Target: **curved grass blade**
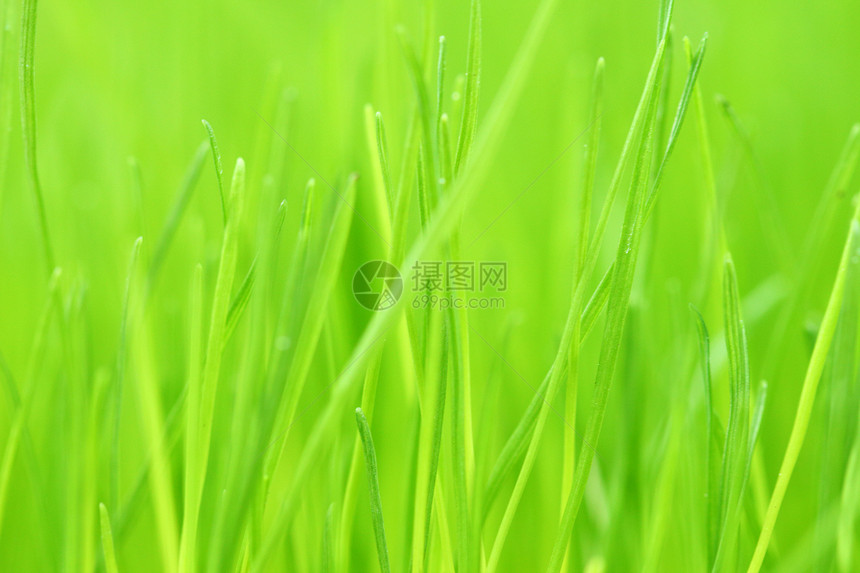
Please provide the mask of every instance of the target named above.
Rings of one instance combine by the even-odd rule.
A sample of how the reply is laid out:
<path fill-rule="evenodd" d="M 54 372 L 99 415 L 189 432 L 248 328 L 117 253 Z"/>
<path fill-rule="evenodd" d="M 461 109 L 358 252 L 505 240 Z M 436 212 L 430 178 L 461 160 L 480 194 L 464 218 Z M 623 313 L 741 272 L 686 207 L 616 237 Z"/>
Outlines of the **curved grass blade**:
<path fill-rule="evenodd" d="M 839 499 L 841 490 L 848 486 L 842 482 L 849 460 L 857 418 L 856 413 L 858 405 L 855 390 L 858 368 L 858 352 L 860 305 L 860 259 L 853 258 L 847 270 L 845 292 L 830 354 L 823 375 L 823 394 L 819 400 L 823 405 L 818 414 L 824 427 L 824 440 L 819 452 L 820 461 L 818 513 L 815 540 L 819 547 L 827 546 L 828 540 L 837 537 L 838 527 L 829 528 L 825 526 L 829 513 L 841 513 Z M 836 564 L 830 551 L 823 553 L 816 567 L 820 570 L 832 570 Z"/>
<path fill-rule="evenodd" d="M 3 13 L 2 28 L 0 28 L 0 99 L 0 140 L 0 176 L 4 181 L 7 173 L 14 111 L 13 101 L 15 87 L 13 78 L 9 76 L 13 70 L 13 59 L 15 52 L 15 37 L 13 32 L 14 10 L 16 3 L 8 2 Z M 0 213 L 2 213 L 4 189 L 0 191 Z"/>
<path fill-rule="evenodd" d="M 358 487 L 359 467 L 361 463 L 362 449 L 361 435 L 357 435 L 353 448 L 352 457 L 348 471 L 342 504 L 340 536 L 341 541 L 339 550 L 341 567 L 345 568 L 349 560 L 352 532 Z M 373 350 L 374 354 L 368 365 L 362 390 L 361 403 L 362 410 L 372 420 L 381 365 L 383 347 L 381 345 Z"/>
<path fill-rule="evenodd" d="M 39 176 L 37 161 L 36 130 L 35 99 L 35 68 L 34 64 L 37 8 L 38 0 L 24 0 L 22 10 L 21 39 L 19 65 L 22 128 L 24 141 L 25 158 L 27 165 L 30 185 L 36 201 L 40 229 L 44 252 L 44 258 L 48 275 L 52 274 L 55 264 L 55 260 L 48 225 L 44 198 Z"/>
<path fill-rule="evenodd" d="M 706 445 L 705 490 L 707 497 L 706 519 L 708 552 L 707 563 L 709 568 L 713 567 L 714 560 L 718 544 L 720 521 L 719 492 L 720 466 L 722 433 L 719 427 L 719 422 L 713 405 L 711 375 L 710 346 L 710 339 L 708 330 L 703 317 L 696 307 L 691 304 L 690 307 L 696 318 L 696 323 L 699 336 L 699 344 L 704 390 L 706 418 Z"/>
<path fill-rule="evenodd" d="M 748 569 L 748 573 L 757 573 L 761 568 L 788 484 L 805 438 L 814 401 L 823 368 L 834 334 L 844 292 L 846 274 L 850 257 L 854 255 L 860 235 L 860 205 L 851 221 L 848 235 L 830 296 L 804 380 L 793 427 L 786 450 L 753 556 Z"/>
<path fill-rule="evenodd" d="M 377 461 L 371 433 L 367 420 L 359 406 L 355 412 L 358 429 L 364 448 L 365 459 L 370 499 L 370 503 L 377 548 L 377 552 L 380 566 L 383 573 L 390 573 L 389 555 L 386 541 L 380 494 L 379 487 Z"/>

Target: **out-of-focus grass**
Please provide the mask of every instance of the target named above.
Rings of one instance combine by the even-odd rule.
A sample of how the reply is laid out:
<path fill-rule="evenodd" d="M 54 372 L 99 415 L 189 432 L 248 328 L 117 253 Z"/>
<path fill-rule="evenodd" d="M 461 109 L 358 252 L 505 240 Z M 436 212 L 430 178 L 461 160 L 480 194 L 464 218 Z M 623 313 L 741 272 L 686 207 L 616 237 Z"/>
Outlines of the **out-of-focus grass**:
<path fill-rule="evenodd" d="M 820 7 L 795 3 L 685 0 L 675 5 L 666 44 L 658 44 L 669 13 L 656 2 L 273 2 L 6 2 L 0 44 L 0 482 L 0 570 L 106 570 L 175 570 L 307 571 L 446 570 L 694 571 L 746 569 L 755 554 L 767 570 L 853 571 L 858 567 L 858 258 L 852 200 L 857 184 L 860 8 L 848 2 Z M 438 312 L 413 309 L 410 270 L 415 259 L 507 262 L 504 309 Z M 378 258 L 400 265 L 405 287 L 398 307 L 376 313 L 361 308 L 350 290 L 357 267 Z M 685 39 L 709 37 L 705 59 Z"/>

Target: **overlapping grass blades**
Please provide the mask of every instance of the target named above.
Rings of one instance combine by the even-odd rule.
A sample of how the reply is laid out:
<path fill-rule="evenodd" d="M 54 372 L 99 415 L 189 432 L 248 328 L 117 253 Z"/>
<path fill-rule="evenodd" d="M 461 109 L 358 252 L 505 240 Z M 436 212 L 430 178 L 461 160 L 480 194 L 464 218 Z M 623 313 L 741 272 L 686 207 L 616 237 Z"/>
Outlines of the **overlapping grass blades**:
<path fill-rule="evenodd" d="M 860 129 L 852 130 L 798 263 L 783 261 L 788 281 L 767 276 L 742 304 L 732 261 L 721 264 L 726 245 L 699 78 L 707 36 L 694 53 L 685 37 L 688 73 L 672 117 L 672 1 L 661 1 L 655 53 L 617 162 L 604 178 L 598 155 L 612 146 L 601 142 L 604 61 L 597 60 L 591 103 L 563 101 L 561 105 L 586 108 L 590 133 L 577 184 L 564 188 L 575 208 L 555 217 L 566 227 L 574 219 L 568 314 L 563 324 L 538 324 L 559 344 L 528 358 L 547 374 L 522 413 L 506 398 L 501 371 L 538 346 L 517 347 L 514 311 L 501 330 L 502 353 L 479 333 L 494 322 L 467 310 L 412 311 L 408 295 L 394 310 L 373 314 L 349 305 L 348 276 L 357 257 L 387 258 L 405 271 L 416 261 L 439 256 L 455 261 L 473 254 L 459 244 L 463 214 L 481 198 L 558 2 L 543 0 L 494 102 L 478 124 L 482 45 L 481 2 L 471 0 L 465 76 L 449 73 L 457 42 L 436 35 L 433 1 L 423 4 L 421 40 L 414 42 L 400 29 L 407 81 L 392 95 L 392 83 L 370 78 L 383 101 L 396 94 L 399 106 L 383 107 L 400 145 L 392 145 L 381 112 L 366 104 L 359 161 L 370 159 L 366 178 L 341 170 L 331 186 L 317 171 L 304 190 L 303 206 L 287 213 L 286 198 L 302 195 L 279 142 L 290 99 L 275 76 L 264 111 L 277 119 L 261 128 L 253 167 L 238 160 L 228 195 L 224 188 L 221 152 L 210 124 L 155 242 L 137 240 L 118 296 L 107 353 L 90 341 L 87 301 L 86 266 L 74 261 L 68 284 L 54 274 L 20 389 L 1 354 L 0 368 L 12 406 L 0 469 L 0 535 L 9 530 L 18 505 L 15 470 L 20 449 L 30 490 L 52 494 L 32 518 L 44 540 L 46 568 L 114 573 L 145 522 L 156 568 L 168 571 L 261 571 L 282 567 L 339 572 L 377 561 L 381 570 L 491 572 L 523 567 L 523 558 L 549 558 L 548 570 L 686 569 L 732 570 L 749 557 L 749 532 L 765 522 L 749 571 L 762 567 L 780 504 L 813 413 L 812 404 L 822 372 L 828 392 L 825 454 L 839 453 L 820 465 L 819 512 L 795 567 L 856 569 L 856 518 L 860 504 L 860 434 L 852 418 L 857 357 L 856 256 L 860 225 L 856 214 L 801 396 L 795 426 L 769 510 L 762 507 L 766 465 L 755 448 L 768 387 L 753 385 L 745 328 L 780 303 L 790 281 L 798 284 L 777 322 L 792 331 L 813 294 L 810 280 L 794 277 L 819 255 L 829 225 L 842 210 L 860 148 Z M 668 172 L 693 98 L 698 122 L 705 188 L 688 187 L 692 214 L 697 192 L 704 191 L 701 267 L 684 267 L 697 283 L 688 291 L 677 278 L 659 285 L 657 234 L 644 235 Z M 36 163 L 33 57 L 36 1 L 26 0 L 22 30 L 22 105 L 27 177 L 35 192 L 49 268 L 53 259 Z M 696 310 L 703 384 L 687 387 L 696 355 L 679 316 L 690 299 L 712 317 L 722 274 L 725 332 L 711 332 Z M 27 426 L 35 403 L 63 412 L 44 473 Z M 211 152 L 224 225 L 210 238 L 208 212 L 194 213 L 193 193 Z M 145 236 L 143 169 L 131 160 L 131 202 L 137 218 L 121 225 Z M 532 528 L 538 515 L 544 541 L 518 556 L 523 527 Z M 193 224 L 193 248 L 168 256 L 186 218 Z M 603 239 L 613 234 L 618 195 L 627 191 L 618 241 L 608 253 Z M 565 387 L 563 428 L 548 423 L 560 388 Z M 652 334 L 642 327 L 663 316 L 663 294 L 674 322 Z M 353 223 L 355 214 L 377 230 L 386 250 Z M 595 450 L 610 423 L 620 425 L 599 459 Z M 621 412 L 609 403 L 612 384 L 624 383 Z M 380 8 L 384 28 L 394 28 L 395 2 Z M 586 373 L 595 377 L 590 404 L 581 404 Z M 560 444 L 564 452 L 543 464 L 543 449 Z M 88 363 L 105 354 L 115 363 L 109 369 Z M 730 404 L 725 432 L 719 417 L 726 396 Z M 604 204 L 592 220 L 595 185 Z M 673 527 L 683 551 L 668 551 Z M 668 407 L 659 413 L 634 411 L 640 405 Z M 517 422 L 510 437 L 495 422 Z M 772 341 L 768 364 L 785 346 Z M 138 418 L 120 420 L 132 403 Z M 121 484 L 128 471 L 137 469 L 136 480 Z M 603 337 L 583 346 L 594 328 Z M 659 386 L 655 373 L 672 371 Z M 472 380 L 479 391 L 473 411 Z"/>
<path fill-rule="evenodd" d="M 544 0 L 539 7 L 518 53 L 488 114 L 484 131 L 478 133 L 471 161 L 446 195 L 441 200 L 426 229 L 401 260 L 405 262 L 418 260 L 433 247 L 439 244 L 450 231 L 456 219 L 455 214 L 476 195 L 486 174 L 502 133 L 510 120 L 513 108 L 524 86 L 526 75 L 534 60 L 536 48 L 555 6 L 555 0 Z M 286 495 L 273 525 L 269 532 L 256 566 L 261 568 L 266 556 L 266 550 L 271 548 L 282 533 L 286 515 L 295 502 L 296 491 L 306 478 L 313 461 L 319 455 L 325 433 L 332 423 L 336 415 L 346 404 L 359 369 L 367 359 L 367 351 L 397 318 L 398 312 L 376 314 L 367 326 L 348 361 L 351 367 L 343 372 L 332 386 L 332 395 L 306 442 L 294 474 L 294 489 Z M 413 142 L 407 146 L 407 157 L 411 157 L 417 147 Z M 397 213 L 406 206 L 406 200 L 399 195 Z M 411 129 L 409 142 L 417 133 Z M 400 174 L 404 178 L 408 169 Z M 395 223 L 405 220 L 395 218 Z"/>
<path fill-rule="evenodd" d="M 804 380 L 792 430 L 755 550 L 747 573 L 757 573 L 762 566 L 785 493 L 805 438 L 822 371 L 834 336 L 844 293 L 848 265 L 860 236 L 860 206 L 859 204 L 850 223 L 850 227 L 827 306 Z"/>
<path fill-rule="evenodd" d="M 189 540 L 185 548 L 185 558 L 190 559 L 189 570 L 194 570 L 195 536 L 198 528 L 199 506 L 207 473 L 216 395 L 233 284 L 238 253 L 238 238 L 245 192 L 245 163 L 241 158 L 236 161 L 230 192 L 229 207 L 222 242 L 218 272 L 215 284 L 204 361 L 199 377 L 195 375 L 196 365 L 192 365 L 192 374 L 189 405 L 192 409 L 188 415 L 189 424 L 196 426 L 189 433 L 189 445 L 185 479 L 187 494 L 186 511 L 183 524 Z M 201 296 L 195 285 L 195 300 Z M 195 283 L 200 279 L 200 271 L 196 272 Z M 199 327 L 195 326 L 194 339 L 199 333 Z"/>

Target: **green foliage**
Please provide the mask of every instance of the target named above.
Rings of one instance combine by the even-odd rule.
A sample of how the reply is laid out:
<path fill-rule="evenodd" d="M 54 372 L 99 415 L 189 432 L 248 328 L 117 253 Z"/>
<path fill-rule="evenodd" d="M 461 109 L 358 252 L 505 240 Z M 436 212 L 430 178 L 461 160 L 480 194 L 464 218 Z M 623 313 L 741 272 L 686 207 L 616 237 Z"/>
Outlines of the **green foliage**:
<path fill-rule="evenodd" d="M 848 2 L 819 12 L 799 4 L 778 6 L 779 18 L 758 19 L 738 0 L 708 7 L 670 1 L 605 6 L 558 2 L 405 1 L 253 4 L 242 10 L 190 0 L 161 7 L 25 1 L 0 9 L 0 571 L 127 572 L 386 571 L 484 573 L 515 571 L 853 571 L 858 568 L 860 495 L 860 205 L 854 205 L 860 144 L 853 77 L 860 10 Z M 382 259 L 398 267 L 403 289 L 391 308 L 369 311 L 351 292 L 358 267 Z M 462 291 L 445 275 L 448 262 L 474 263 L 475 289 Z M 482 262 L 506 263 L 508 285 L 483 284 Z M 420 283 L 420 263 L 439 264 L 439 287 Z M 499 301 L 501 309 L 457 303 Z M 216 178 L 203 174 L 210 157 Z"/>

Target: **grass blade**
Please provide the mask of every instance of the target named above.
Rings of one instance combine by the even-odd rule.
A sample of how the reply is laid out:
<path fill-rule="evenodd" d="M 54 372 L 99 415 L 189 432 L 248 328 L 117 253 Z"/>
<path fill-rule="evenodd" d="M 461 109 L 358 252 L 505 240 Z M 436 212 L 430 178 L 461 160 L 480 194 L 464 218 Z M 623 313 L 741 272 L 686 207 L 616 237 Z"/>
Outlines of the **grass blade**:
<path fill-rule="evenodd" d="M 256 271 L 257 259 L 255 258 L 252 262 L 237 292 L 233 298 L 228 311 L 226 321 L 226 325 L 224 333 L 224 345 L 229 341 L 239 322 L 250 300 L 256 276 Z"/>
<path fill-rule="evenodd" d="M 232 288 L 238 254 L 238 238 L 245 191 L 245 162 L 239 157 L 234 170 L 229 203 L 230 211 L 225 224 L 221 248 L 221 253 L 215 285 L 203 368 L 199 378 L 199 407 L 196 414 L 190 414 L 196 421 L 196 427 L 192 432 L 196 446 L 186 467 L 187 501 L 183 527 L 190 538 L 185 550 L 185 559 L 194 562 L 195 545 L 193 539 L 197 531 L 200 506 L 208 465 L 214 411 Z M 197 402 L 197 390 L 191 389 L 189 403 Z M 194 376 L 197 365 L 193 365 L 190 375 Z M 191 383 L 195 383 L 195 378 L 191 378 Z M 198 298 L 199 292 L 193 297 Z"/>
<path fill-rule="evenodd" d="M 737 524 L 742 506 L 743 494 L 748 478 L 750 454 L 750 400 L 749 361 L 745 327 L 742 320 L 736 275 L 731 256 L 727 254 L 724 266 L 724 312 L 726 332 L 726 344 L 730 376 L 730 404 L 723 456 L 720 492 L 720 518 L 721 530 L 713 571 L 721 571 L 730 564 L 734 563 L 738 532 Z"/>
<path fill-rule="evenodd" d="M 0 533 L 2 533 L 9 483 L 20 440 L 25 428 L 35 398 L 38 394 L 38 370 L 43 359 L 48 331 L 51 323 L 53 312 L 61 313 L 61 308 L 59 302 L 59 289 L 60 269 L 56 269 L 51 278 L 48 291 L 48 297 L 37 324 L 36 333 L 28 362 L 26 379 L 28 385 L 21 398 L 20 403 L 16 410 L 3 451 L 3 456 L 0 462 Z"/>
<path fill-rule="evenodd" d="M 355 414 L 359 432 L 364 448 L 365 459 L 370 497 L 370 503 L 377 548 L 377 552 L 380 566 L 383 573 L 390 573 L 389 557 L 385 534 L 380 494 L 379 490 L 377 460 L 370 429 L 366 418 L 359 406 Z"/>
<path fill-rule="evenodd" d="M 756 211 L 760 219 L 766 237 L 781 266 L 781 270 L 788 271 L 793 270 L 793 265 L 798 261 L 792 261 L 784 224 L 777 205 L 775 193 L 764 176 L 764 170 L 755 152 L 752 139 L 730 102 L 724 96 L 718 95 L 717 102 L 724 116 L 731 126 L 751 164 L 759 189 L 759 193 L 753 193 L 754 197 L 758 202 Z"/>
<path fill-rule="evenodd" d="M 356 175 L 351 175 L 347 184 L 346 202 L 339 203 L 332 224 L 332 231 L 327 240 L 324 251 L 320 259 L 316 282 L 308 304 L 309 311 L 303 321 L 295 352 L 287 374 L 275 424 L 271 435 L 273 443 L 265 475 L 271 476 L 280 463 L 283 453 L 288 431 L 292 425 L 301 394 L 319 337 L 325 316 L 325 311 L 343 256 L 349 234 L 353 211 L 347 205 L 353 203 L 355 195 Z"/>
<path fill-rule="evenodd" d="M 471 0 L 469 35 L 467 53 L 467 68 L 463 98 L 463 109 L 454 163 L 454 173 L 459 174 L 463 165 L 467 160 L 476 134 L 482 49 L 482 13 L 480 0 Z"/>
<path fill-rule="evenodd" d="M 855 212 L 850 224 L 850 228 L 834 283 L 804 380 L 793 427 L 786 450 L 753 556 L 748 569 L 748 573 L 757 573 L 762 565 L 788 484 L 805 438 L 819 381 L 835 330 L 844 292 L 846 272 L 850 258 L 854 253 L 860 234 L 860 207 Z"/>
<path fill-rule="evenodd" d="M 223 181 L 223 171 L 221 155 L 213 129 L 209 122 L 203 119 L 202 122 L 207 133 L 210 147 L 214 163 L 222 209 L 223 220 L 226 226 L 227 221 L 228 209 L 224 192 Z"/>
<path fill-rule="evenodd" d="M 585 147 L 584 172 L 579 210 L 578 249 L 576 268 L 576 282 L 582 281 L 588 252 L 590 220 L 595 175 L 603 109 L 603 80 L 605 65 L 603 58 L 598 58 L 594 74 L 590 109 L 588 123 L 591 127 L 589 140 Z M 565 391 L 565 418 L 567 422 L 564 429 L 562 476 L 562 492 L 570 490 L 575 464 L 576 441 L 575 428 L 576 422 L 580 348 L 582 340 L 581 317 L 575 326 L 567 356 L 568 366 L 568 373 Z M 560 505 L 562 514 L 564 509 L 563 493 Z"/>
<path fill-rule="evenodd" d="M 37 161 L 35 99 L 35 68 L 34 64 L 37 8 L 38 0 L 24 0 L 22 10 L 21 39 L 19 66 L 20 84 L 21 114 L 25 156 L 30 183 L 36 202 L 39 223 L 44 252 L 44 258 L 48 275 L 52 274 L 55 264 L 55 260 L 48 225 L 44 198 L 39 176 Z"/>
<path fill-rule="evenodd" d="M 132 325 L 130 366 L 135 374 L 136 395 L 139 403 L 138 414 L 146 450 L 153 457 L 148 477 L 151 499 L 157 527 L 162 570 L 169 573 L 175 571 L 178 563 L 179 545 L 179 533 L 172 481 L 172 465 L 164 439 L 165 431 L 161 400 L 159 379 L 152 349 L 151 330 L 145 319 L 145 311 L 141 288 L 137 286 L 132 288 L 133 298 L 131 320 Z"/>
<path fill-rule="evenodd" d="M 166 256 L 183 216 L 192 197 L 201 173 L 208 148 L 207 142 L 202 142 L 198 148 L 187 169 L 181 185 L 158 239 L 149 266 L 147 279 L 148 285 L 147 290 L 151 291 L 160 272 Z"/>
<path fill-rule="evenodd" d="M 419 573 L 429 569 L 433 509 L 435 504 L 439 505 L 435 495 L 437 491 L 437 476 L 442 440 L 443 423 L 447 399 L 448 369 L 448 331 L 444 329 L 441 337 L 433 337 L 428 343 L 428 369 L 435 368 L 425 374 L 425 397 L 422 401 L 422 407 L 417 446 L 418 458 L 414 497 L 412 547 L 412 565 L 414 572 Z M 443 326 L 436 315 L 431 315 L 428 319 L 434 331 Z"/>
<path fill-rule="evenodd" d="M 478 133 L 471 160 L 456 180 L 452 189 L 440 203 L 427 229 L 416 241 L 408 253 L 400 259 L 401 263 L 418 260 L 448 236 L 460 210 L 475 196 L 486 176 L 503 132 L 507 127 L 534 60 L 539 42 L 547 27 L 558 0 L 543 0 L 534 17 L 512 65 L 489 112 L 485 130 Z M 294 484 L 301 484 L 308 476 L 308 472 L 324 443 L 323 437 L 334 422 L 336 415 L 348 402 L 352 387 L 357 377 L 356 370 L 368 360 L 367 350 L 399 316 L 398 312 L 377 313 L 366 327 L 352 353 L 349 362 L 352 366 L 341 374 L 332 386 L 332 396 L 306 441 L 294 475 Z M 295 492 L 283 499 L 278 515 L 282 517 L 271 528 L 265 543 L 271 548 L 282 535 L 287 513 L 296 501 Z M 258 571 L 267 556 L 261 554 L 255 566 Z M 415 147 L 410 145 L 409 150 L 413 154 Z M 399 206 L 406 203 L 399 198 Z M 403 310 L 402 302 L 396 308 Z M 399 234 L 395 231 L 395 240 Z"/>
<path fill-rule="evenodd" d="M 334 547 L 333 536 L 334 504 L 330 504 L 326 514 L 323 537 L 322 550 L 322 558 L 321 573 L 333 573 L 335 570 Z"/>
<path fill-rule="evenodd" d="M 128 267 L 120 326 L 120 332 L 115 369 L 114 408 L 114 415 L 113 434 L 111 442 L 110 481 L 110 502 L 112 507 L 116 508 L 118 503 L 119 489 L 119 475 L 120 453 L 119 442 L 121 427 L 121 416 L 123 396 L 123 389 L 126 366 L 126 360 L 128 348 L 128 330 L 129 304 L 134 275 L 141 249 L 142 237 L 139 237 L 134 243 L 130 260 Z"/>
<path fill-rule="evenodd" d="M 100 524 L 101 538 L 104 557 L 105 568 L 107 573 L 118 573 L 112 530 L 108 511 L 104 503 L 99 503 Z"/>
<path fill-rule="evenodd" d="M 198 470 L 200 462 L 198 458 L 200 450 L 199 435 L 201 388 L 201 369 L 203 365 L 203 351 L 202 347 L 203 337 L 203 270 L 201 265 L 196 265 L 193 276 L 190 298 L 191 313 L 190 318 L 191 327 L 189 349 L 188 380 L 188 399 L 186 409 L 184 495 L 183 522 L 180 540 L 179 573 L 185 573 L 197 570 L 196 560 L 197 536 L 198 529 L 196 521 L 198 514 L 194 506 L 198 503 L 196 493 L 202 489 L 199 480 Z"/>
<path fill-rule="evenodd" d="M 855 527 L 857 515 L 860 508 L 860 425 L 858 425 L 857 430 L 845 472 L 839 510 L 837 531 L 836 562 L 841 573 L 846 573 L 855 569 L 856 558 L 855 553 Z"/>
<path fill-rule="evenodd" d="M 723 437 L 718 418 L 713 405 L 711 375 L 710 342 L 709 332 L 701 314 L 691 303 L 690 307 L 696 318 L 696 323 L 699 336 L 699 345 L 701 360 L 704 389 L 706 420 L 706 440 L 705 493 L 707 500 L 706 519 L 707 541 L 708 550 L 707 563 L 709 568 L 713 567 L 714 560 L 717 549 L 720 529 L 719 483 L 720 477 L 720 463 Z"/>
<path fill-rule="evenodd" d="M 576 467 L 573 482 L 547 570 L 552 572 L 559 571 L 585 489 L 585 485 L 590 471 L 605 411 L 609 388 L 614 372 L 620 348 L 633 280 L 644 217 L 644 207 L 647 181 L 651 166 L 654 120 L 656 109 L 656 95 L 659 91 L 657 78 L 665 42 L 665 31 L 658 47 L 654 72 L 643 95 L 648 101 L 629 195 L 608 298 L 606 323 L 595 380 L 593 401 L 583 440 L 591 448 L 584 448 Z M 671 14 L 671 0 L 666 8 L 667 14 Z"/>

